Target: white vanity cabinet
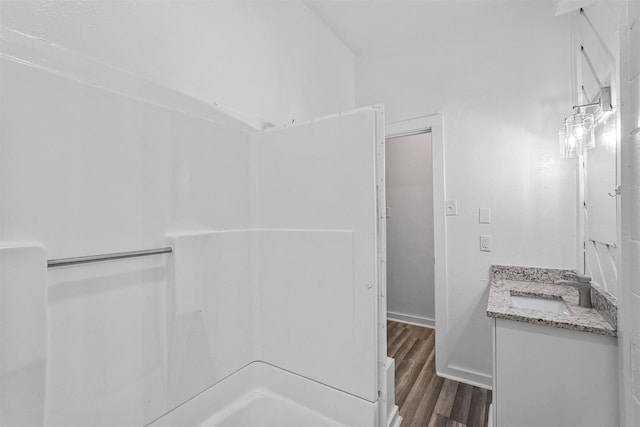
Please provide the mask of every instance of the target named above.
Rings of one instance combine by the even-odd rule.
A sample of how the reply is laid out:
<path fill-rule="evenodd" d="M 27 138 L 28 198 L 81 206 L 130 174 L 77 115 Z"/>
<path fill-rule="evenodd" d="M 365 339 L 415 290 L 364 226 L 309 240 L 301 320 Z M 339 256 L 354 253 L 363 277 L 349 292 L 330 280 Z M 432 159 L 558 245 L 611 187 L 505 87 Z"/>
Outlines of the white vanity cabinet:
<path fill-rule="evenodd" d="M 532 324 L 525 322 L 494 318 L 494 364 L 493 427 L 613 427 L 619 425 L 618 402 L 617 338 L 593 333 Z"/>

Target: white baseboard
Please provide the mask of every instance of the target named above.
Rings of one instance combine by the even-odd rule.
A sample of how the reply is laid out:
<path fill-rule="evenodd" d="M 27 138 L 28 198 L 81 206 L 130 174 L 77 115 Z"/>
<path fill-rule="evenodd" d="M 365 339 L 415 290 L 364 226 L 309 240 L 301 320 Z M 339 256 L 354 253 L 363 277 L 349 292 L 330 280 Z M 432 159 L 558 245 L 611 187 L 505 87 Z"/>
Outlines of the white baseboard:
<path fill-rule="evenodd" d="M 459 367 L 448 365 L 444 371 L 438 370 L 436 372 L 438 376 L 467 384 L 489 390 L 492 390 L 493 381 L 492 376 L 483 373 Z"/>
<path fill-rule="evenodd" d="M 387 312 L 387 319 L 404 323 L 426 327 L 433 329 L 435 329 L 435 320 L 430 318 L 423 317 L 410 315 L 399 313 L 391 312 Z"/>
<path fill-rule="evenodd" d="M 488 423 L 488 427 L 494 427 L 493 414 L 493 403 L 489 405 Z"/>
<path fill-rule="evenodd" d="M 387 421 L 387 427 L 400 427 L 401 424 L 403 419 L 399 414 L 399 409 L 397 405 L 394 405 L 392 412 L 389 415 Z"/>

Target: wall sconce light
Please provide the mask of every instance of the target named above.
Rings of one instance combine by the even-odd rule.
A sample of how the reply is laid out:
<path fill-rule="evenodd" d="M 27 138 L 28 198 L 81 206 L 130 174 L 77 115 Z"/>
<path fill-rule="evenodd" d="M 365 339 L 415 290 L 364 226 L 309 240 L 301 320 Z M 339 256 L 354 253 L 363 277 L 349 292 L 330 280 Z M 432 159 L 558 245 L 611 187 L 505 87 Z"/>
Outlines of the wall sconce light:
<path fill-rule="evenodd" d="M 612 111 L 613 107 L 611 103 L 611 86 L 601 88 L 601 98 L 596 102 L 574 106 L 572 108 L 578 111 L 565 119 L 563 128 L 558 132 L 561 157 L 567 158 L 576 157 L 584 152 L 584 151 L 595 147 L 594 129 L 596 124 L 596 116 L 585 109 L 595 106 L 600 115 Z"/>
<path fill-rule="evenodd" d="M 582 152 L 586 149 L 590 149 L 595 147 L 594 129 L 595 119 L 594 114 L 583 112 L 579 107 L 577 113 L 565 119 L 566 136 L 570 145 L 575 145 L 578 152 Z"/>
<path fill-rule="evenodd" d="M 558 132 L 558 138 L 561 158 L 573 158 L 577 157 L 577 150 L 576 143 L 575 139 L 571 139 L 567 138 L 566 127 L 562 127 Z"/>

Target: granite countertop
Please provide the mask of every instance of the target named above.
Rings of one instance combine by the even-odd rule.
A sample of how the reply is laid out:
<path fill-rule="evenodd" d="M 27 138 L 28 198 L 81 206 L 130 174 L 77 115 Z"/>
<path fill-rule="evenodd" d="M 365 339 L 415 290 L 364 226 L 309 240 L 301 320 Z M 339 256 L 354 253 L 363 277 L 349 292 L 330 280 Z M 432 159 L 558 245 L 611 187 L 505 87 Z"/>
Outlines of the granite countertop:
<path fill-rule="evenodd" d="M 603 291 L 596 286 L 592 286 L 592 303 L 595 308 L 584 308 L 578 306 L 578 291 L 574 287 L 563 285 L 554 285 L 555 281 L 561 279 L 567 270 L 504 266 L 491 266 L 491 285 L 487 308 L 487 316 L 505 319 L 612 336 L 616 336 L 616 321 L 617 309 L 614 297 Z M 516 295 L 530 295 L 553 299 L 561 298 L 569 308 L 570 314 L 555 313 L 516 307 L 511 306 L 511 294 Z"/>

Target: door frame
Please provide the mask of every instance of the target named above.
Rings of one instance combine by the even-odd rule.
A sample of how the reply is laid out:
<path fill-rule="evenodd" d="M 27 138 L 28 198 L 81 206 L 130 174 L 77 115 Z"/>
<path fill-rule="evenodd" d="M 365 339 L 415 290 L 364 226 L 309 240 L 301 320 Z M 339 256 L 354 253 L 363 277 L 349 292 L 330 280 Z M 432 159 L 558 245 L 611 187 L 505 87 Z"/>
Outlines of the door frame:
<path fill-rule="evenodd" d="M 436 372 L 442 372 L 447 370 L 447 352 L 447 285 L 446 236 L 445 209 L 444 204 L 446 192 L 444 162 L 444 130 L 442 114 L 434 114 L 385 124 L 386 138 L 405 136 L 427 132 L 431 132 L 432 156 L 433 191 L 434 273 L 435 310 L 436 356 Z"/>

